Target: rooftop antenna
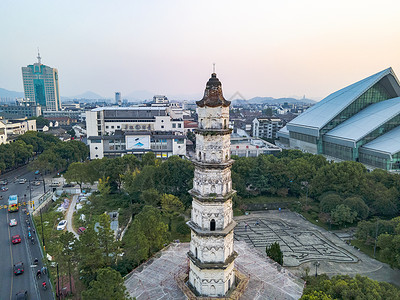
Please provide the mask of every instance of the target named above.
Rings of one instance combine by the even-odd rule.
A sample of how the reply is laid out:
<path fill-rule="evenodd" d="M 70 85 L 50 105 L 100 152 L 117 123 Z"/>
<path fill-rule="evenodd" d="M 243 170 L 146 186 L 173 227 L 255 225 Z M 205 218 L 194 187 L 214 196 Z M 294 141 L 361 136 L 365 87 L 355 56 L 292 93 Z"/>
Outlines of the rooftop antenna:
<path fill-rule="evenodd" d="M 213 63 L 213 73 L 215 73 L 215 65 L 217 64 Z"/>
<path fill-rule="evenodd" d="M 38 54 L 37 58 L 38 60 L 38 64 L 41 64 L 41 60 L 39 48 L 38 46 Z"/>

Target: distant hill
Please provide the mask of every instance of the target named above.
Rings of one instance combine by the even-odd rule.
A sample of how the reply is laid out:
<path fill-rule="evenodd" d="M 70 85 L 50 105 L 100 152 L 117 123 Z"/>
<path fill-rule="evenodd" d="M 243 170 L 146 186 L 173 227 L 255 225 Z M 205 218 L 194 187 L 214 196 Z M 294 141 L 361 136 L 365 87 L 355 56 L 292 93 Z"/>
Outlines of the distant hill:
<path fill-rule="evenodd" d="M 0 89 L 0 98 L 20 98 L 24 97 L 24 93 L 22 92 L 11 91 L 1 88 Z"/>
<path fill-rule="evenodd" d="M 153 99 L 154 93 L 144 90 L 136 90 L 138 91 L 134 91 L 126 95 L 125 94 L 121 94 L 121 98 L 123 99 L 127 99 L 133 101 L 140 101 Z"/>
<path fill-rule="evenodd" d="M 91 91 L 87 91 L 83 93 L 69 98 L 80 99 L 90 99 L 93 100 L 102 99 L 106 98 L 102 96 Z"/>
<path fill-rule="evenodd" d="M 272 105 L 277 104 L 284 104 L 285 102 L 290 103 L 307 103 L 314 104 L 317 102 L 315 101 L 310 99 L 304 98 L 300 99 L 290 98 L 283 98 L 263 97 L 255 97 L 248 100 L 236 99 L 232 101 L 233 105 L 264 104 Z"/>

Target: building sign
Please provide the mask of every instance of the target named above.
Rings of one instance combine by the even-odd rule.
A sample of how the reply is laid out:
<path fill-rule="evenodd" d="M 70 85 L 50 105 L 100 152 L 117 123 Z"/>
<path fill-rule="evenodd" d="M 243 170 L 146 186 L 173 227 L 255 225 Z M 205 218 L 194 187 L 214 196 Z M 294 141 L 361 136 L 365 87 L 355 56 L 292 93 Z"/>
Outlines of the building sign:
<path fill-rule="evenodd" d="M 126 136 L 126 149 L 150 149 L 150 136 Z"/>

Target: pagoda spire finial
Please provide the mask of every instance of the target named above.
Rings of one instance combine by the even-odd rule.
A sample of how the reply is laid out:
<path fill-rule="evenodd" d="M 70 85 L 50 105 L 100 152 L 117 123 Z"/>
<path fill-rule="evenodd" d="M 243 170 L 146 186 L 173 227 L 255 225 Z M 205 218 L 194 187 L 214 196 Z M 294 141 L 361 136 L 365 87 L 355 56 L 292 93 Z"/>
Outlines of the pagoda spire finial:
<path fill-rule="evenodd" d="M 213 63 L 213 73 L 215 73 L 215 67 L 216 63 Z"/>
<path fill-rule="evenodd" d="M 37 58 L 38 60 L 38 64 L 41 64 L 41 58 L 39 48 L 38 46 L 38 54 Z"/>

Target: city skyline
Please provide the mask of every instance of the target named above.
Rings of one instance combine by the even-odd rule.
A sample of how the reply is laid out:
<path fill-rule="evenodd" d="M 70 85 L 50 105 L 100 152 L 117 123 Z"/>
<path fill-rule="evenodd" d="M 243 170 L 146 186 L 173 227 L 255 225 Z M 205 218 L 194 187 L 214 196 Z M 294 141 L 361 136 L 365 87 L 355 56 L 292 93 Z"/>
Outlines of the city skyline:
<path fill-rule="evenodd" d="M 107 1 L 88 1 L 50 2 L 42 5 L 25 0 L 17 2 L 7 0 L 0 3 L 4 16 L 0 21 L 0 25 L 3 29 L 1 55 L 3 59 L 0 75 L 0 87 L 8 90 L 23 91 L 21 67 L 34 63 L 39 46 L 43 64 L 57 68 L 59 72 L 60 96 L 67 97 L 91 91 L 112 99 L 115 92 L 120 90 L 122 98 L 135 91 L 148 91 L 155 94 L 180 95 L 195 99 L 203 95 L 197 84 L 211 73 L 215 62 L 217 75 L 224 83 L 225 98 L 229 99 L 237 90 L 247 99 L 257 96 L 286 97 L 304 97 L 320 100 L 334 91 L 353 83 L 359 79 L 391 67 L 400 73 L 400 41 L 396 38 L 400 32 L 400 21 L 397 17 L 400 7 L 400 3 L 388 0 L 380 2 L 379 7 L 373 1 L 337 1 L 330 3 L 312 0 L 298 2 L 288 1 L 277 3 L 262 1 L 243 2 L 239 1 L 149 1 L 144 2 L 122 1 L 111 3 Z"/>

